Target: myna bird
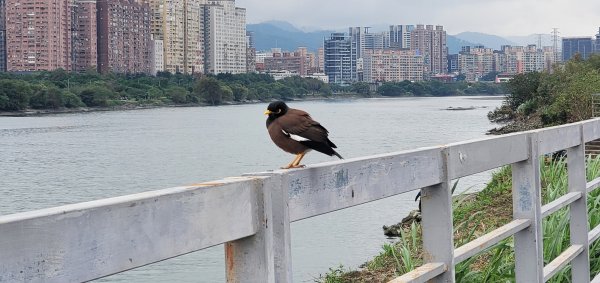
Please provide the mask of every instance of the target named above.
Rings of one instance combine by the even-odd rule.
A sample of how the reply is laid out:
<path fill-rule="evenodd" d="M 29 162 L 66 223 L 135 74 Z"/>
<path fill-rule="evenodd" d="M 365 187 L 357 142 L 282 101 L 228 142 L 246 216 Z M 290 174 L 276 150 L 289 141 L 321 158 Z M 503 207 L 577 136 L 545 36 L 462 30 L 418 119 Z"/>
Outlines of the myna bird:
<path fill-rule="evenodd" d="M 337 148 L 335 144 L 328 139 L 328 131 L 319 123 L 311 118 L 309 114 L 301 110 L 290 108 L 282 101 L 277 101 L 269 104 L 267 110 L 263 113 L 268 116 L 266 123 L 269 135 L 274 143 L 279 147 L 285 151 L 296 155 L 295 159 L 289 164 L 281 169 L 305 167 L 299 163 L 308 151 L 313 150 L 326 154 L 330 156 L 335 155 L 341 159 L 343 157 L 332 148 Z"/>

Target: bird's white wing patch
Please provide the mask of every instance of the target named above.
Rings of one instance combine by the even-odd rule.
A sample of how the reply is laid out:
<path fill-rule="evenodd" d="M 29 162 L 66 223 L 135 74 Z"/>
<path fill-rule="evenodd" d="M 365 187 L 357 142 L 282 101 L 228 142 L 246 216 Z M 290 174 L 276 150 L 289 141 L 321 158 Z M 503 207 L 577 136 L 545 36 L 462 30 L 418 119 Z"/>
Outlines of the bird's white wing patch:
<path fill-rule="evenodd" d="M 296 135 L 292 134 L 289 133 L 284 130 L 281 131 L 285 134 L 285 135 L 290 137 L 292 139 L 296 141 L 308 141 L 309 139 Z"/>

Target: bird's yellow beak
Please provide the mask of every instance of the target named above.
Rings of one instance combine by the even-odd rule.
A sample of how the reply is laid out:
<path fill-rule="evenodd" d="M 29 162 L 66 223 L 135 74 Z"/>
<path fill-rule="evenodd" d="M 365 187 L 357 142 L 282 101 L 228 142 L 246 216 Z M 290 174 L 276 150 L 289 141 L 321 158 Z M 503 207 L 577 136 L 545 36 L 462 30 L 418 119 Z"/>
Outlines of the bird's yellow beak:
<path fill-rule="evenodd" d="M 273 113 L 272 111 L 268 110 L 267 109 L 264 113 L 265 115 L 269 115 Z"/>

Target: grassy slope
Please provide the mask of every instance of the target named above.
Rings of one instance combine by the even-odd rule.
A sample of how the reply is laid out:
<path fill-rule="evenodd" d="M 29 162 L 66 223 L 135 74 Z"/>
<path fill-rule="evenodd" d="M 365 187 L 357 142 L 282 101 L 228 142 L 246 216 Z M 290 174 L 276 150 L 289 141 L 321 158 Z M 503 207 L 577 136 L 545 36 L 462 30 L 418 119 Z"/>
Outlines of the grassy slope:
<path fill-rule="evenodd" d="M 455 246 L 458 247 L 474 239 L 507 223 L 512 220 L 512 200 L 510 167 L 504 167 L 494 174 L 491 181 L 484 190 L 471 197 L 460 196 L 455 198 L 454 208 Z M 405 227 L 403 237 L 394 244 L 384 244 L 381 254 L 364 264 L 360 270 L 353 271 L 347 270 L 342 267 L 331 268 L 329 273 L 319 278 L 318 282 L 332 283 L 345 282 L 386 282 L 422 264 L 420 230 L 420 225 L 413 223 L 412 227 Z M 456 266 L 456 282 L 514 282 L 514 258 L 512 238 L 509 238 L 477 256 L 471 258 Z M 568 214 L 565 208 L 544 219 L 544 253 L 545 263 L 549 262 L 569 246 Z M 547 203 L 566 193 L 567 187 L 566 164 L 562 161 L 543 163 L 542 170 L 543 204 Z M 594 227 L 600 223 L 600 194 L 598 190 L 588 195 L 588 207 L 590 218 L 590 227 Z M 597 242 L 590 247 L 592 274 L 596 274 L 600 269 L 600 243 Z M 588 181 L 598 176 L 600 172 L 600 159 L 589 159 L 587 167 Z M 570 282 L 570 271 L 567 267 L 555 276 L 550 282 Z"/>

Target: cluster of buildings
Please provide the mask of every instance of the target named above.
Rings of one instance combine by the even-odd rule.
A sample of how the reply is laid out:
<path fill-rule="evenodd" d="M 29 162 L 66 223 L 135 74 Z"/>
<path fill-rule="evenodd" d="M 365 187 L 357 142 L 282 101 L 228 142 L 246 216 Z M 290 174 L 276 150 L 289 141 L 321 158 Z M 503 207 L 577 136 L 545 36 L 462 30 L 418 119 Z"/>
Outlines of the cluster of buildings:
<path fill-rule="evenodd" d="M 0 0 L 0 71 L 21 72 L 61 69 L 69 71 L 82 71 L 93 68 L 103 72 L 156 74 L 161 71 L 188 73 L 243 73 L 247 71 L 247 47 L 245 8 L 235 7 L 235 0 L 27 0 Z"/>
<path fill-rule="evenodd" d="M 559 61 L 558 54 L 553 47 L 545 47 L 539 48 L 535 45 L 521 46 L 513 46 L 505 45 L 499 50 L 495 50 L 481 46 L 464 46 L 459 54 L 453 54 L 448 57 L 448 72 L 451 74 L 463 74 L 466 81 L 476 81 L 490 73 L 495 73 L 504 75 L 504 76 L 536 71 L 551 70 L 555 63 Z"/>
<path fill-rule="evenodd" d="M 448 74 L 461 74 L 465 75 L 467 81 L 475 81 L 489 73 L 497 73 L 501 77 L 508 77 L 516 74 L 537 71 L 551 71 L 554 65 L 561 62 L 567 61 L 577 54 L 583 59 L 587 59 L 592 53 L 600 53 L 600 28 L 594 39 L 590 37 L 566 37 L 562 38 L 562 47 L 559 51 L 556 43 L 554 46 L 540 46 L 532 44 L 525 46 L 502 46 L 500 50 L 495 50 L 481 46 L 464 46 L 459 54 L 453 54 L 448 57 Z"/>
<path fill-rule="evenodd" d="M 324 40 L 324 71 L 328 76 L 330 82 L 344 84 L 360 81 L 372 83 L 386 81 L 401 81 L 405 80 L 420 81 L 439 74 L 447 74 L 448 60 L 447 35 L 442 26 L 424 25 L 391 25 L 388 32 L 371 33 L 368 27 L 350 27 L 348 34 L 340 33 L 334 33 L 328 38 Z"/>
<path fill-rule="evenodd" d="M 349 84 L 360 81 L 371 82 L 385 81 L 422 80 L 431 75 L 435 74 L 446 73 L 447 67 L 447 59 L 446 34 L 442 26 L 424 25 L 399 25 L 390 27 L 390 32 L 371 33 L 368 27 L 349 27 L 349 34 L 341 33 L 334 33 L 328 38 L 324 39 L 323 46 L 313 53 L 302 47 L 292 52 L 285 52 L 275 48 L 268 52 L 257 52 L 255 59 L 255 70 L 260 72 L 271 73 L 277 78 L 295 75 L 317 78 L 327 82 L 338 84 Z"/>
<path fill-rule="evenodd" d="M 500 81 L 516 74 L 537 71 L 551 71 L 555 63 L 568 60 L 578 52 L 584 60 L 592 53 L 600 53 L 600 29 L 595 39 L 590 37 L 562 38 L 562 56 L 557 43 L 553 46 L 540 46 L 536 45 L 518 46 L 505 45 L 498 50 L 481 46 L 464 46 L 458 54 L 448 54 L 446 34 L 442 26 L 424 25 L 392 25 L 386 32 L 371 33 L 368 27 L 350 27 L 347 33 L 332 33 L 329 38 L 324 38 L 323 47 L 312 53 L 303 48 L 290 52 L 274 49 L 269 52 L 260 52 L 255 55 L 256 70 L 273 74 L 277 78 L 295 75 L 306 76 L 324 76 L 324 81 L 345 85 L 357 82 L 380 83 L 378 82 L 417 81 L 433 79 L 452 82 L 458 75 L 464 75 L 466 81 L 477 81 L 488 74 L 498 74 Z"/>
<path fill-rule="evenodd" d="M 562 39 L 562 57 L 556 43 L 552 46 L 502 46 L 499 51 L 481 46 L 466 46 L 457 54 L 448 54 L 446 31 L 439 25 L 391 25 L 386 32 L 371 32 L 369 27 L 350 27 L 347 33 L 336 32 L 324 39 L 322 47 L 313 52 L 302 46 L 295 51 L 285 51 L 275 48 L 267 52 L 257 52 L 254 46 L 253 32 L 246 31 L 246 10 L 235 6 L 234 0 L 0 0 L 0 71 L 21 72 L 62 69 L 69 71 L 81 71 L 96 69 L 100 72 L 155 74 L 162 71 L 190 74 L 199 73 L 229 73 L 262 72 L 271 74 L 277 79 L 291 76 L 314 77 L 326 82 L 345 85 L 357 82 L 377 83 L 409 80 L 416 81 L 435 79 L 448 81 L 460 74 L 468 81 L 476 81 L 491 73 L 507 76 L 525 72 L 551 70 L 555 63 L 568 60 L 577 53 L 585 60 L 592 53 L 600 52 L 600 30 L 595 37 L 567 37 Z"/>

